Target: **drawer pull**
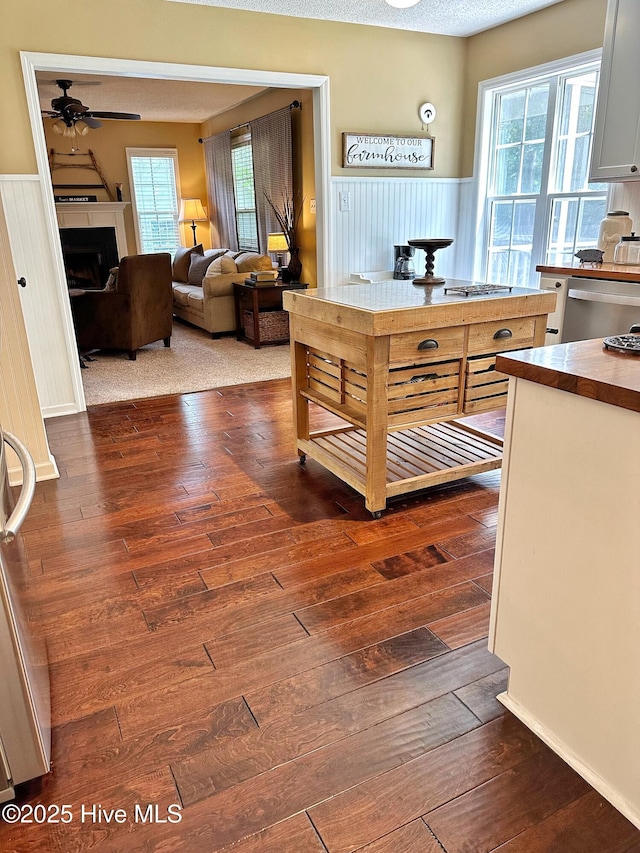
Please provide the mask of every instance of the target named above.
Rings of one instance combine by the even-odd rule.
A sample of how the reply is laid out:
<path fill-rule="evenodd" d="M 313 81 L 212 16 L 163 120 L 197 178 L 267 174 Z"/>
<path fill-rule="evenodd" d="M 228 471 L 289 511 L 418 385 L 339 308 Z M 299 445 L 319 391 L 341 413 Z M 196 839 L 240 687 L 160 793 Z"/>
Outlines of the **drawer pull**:
<path fill-rule="evenodd" d="M 425 339 L 419 343 L 417 349 L 421 351 L 433 349 L 438 349 L 439 345 L 438 341 L 434 339 Z"/>
<path fill-rule="evenodd" d="M 511 338 L 513 334 L 511 330 L 507 328 L 502 328 L 497 331 L 493 336 L 494 340 L 506 339 Z"/>

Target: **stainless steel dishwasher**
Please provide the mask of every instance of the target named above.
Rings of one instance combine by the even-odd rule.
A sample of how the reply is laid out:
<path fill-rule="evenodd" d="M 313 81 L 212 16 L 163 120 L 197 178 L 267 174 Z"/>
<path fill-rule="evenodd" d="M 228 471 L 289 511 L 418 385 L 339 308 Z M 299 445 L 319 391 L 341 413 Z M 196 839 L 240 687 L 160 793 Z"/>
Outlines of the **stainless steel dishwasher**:
<path fill-rule="evenodd" d="M 624 281 L 570 277 L 567 284 L 567 297 L 561 339 L 562 343 L 598 338 L 615 335 L 627 334 L 632 325 L 640 323 L 640 283 Z"/>

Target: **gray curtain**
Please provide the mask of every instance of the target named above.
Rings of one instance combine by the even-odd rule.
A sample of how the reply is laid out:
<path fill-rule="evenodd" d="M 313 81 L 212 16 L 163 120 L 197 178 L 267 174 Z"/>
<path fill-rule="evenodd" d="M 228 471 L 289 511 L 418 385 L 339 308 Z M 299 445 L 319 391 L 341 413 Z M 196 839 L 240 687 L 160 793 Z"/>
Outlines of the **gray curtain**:
<path fill-rule="evenodd" d="M 285 200 L 293 202 L 292 156 L 291 137 L 291 109 L 287 106 L 268 115 L 252 120 L 250 124 L 253 158 L 259 248 L 262 253 L 266 252 L 268 233 L 282 231 L 265 196 L 265 192 L 280 211 Z"/>
<path fill-rule="evenodd" d="M 203 140 L 204 147 L 210 221 L 213 227 L 212 241 L 215 248 L 221 247 L 238 250 L 238 241 L 235 211 L 235 201 L 231 155 L 231 135 L 229 130 Z"/>

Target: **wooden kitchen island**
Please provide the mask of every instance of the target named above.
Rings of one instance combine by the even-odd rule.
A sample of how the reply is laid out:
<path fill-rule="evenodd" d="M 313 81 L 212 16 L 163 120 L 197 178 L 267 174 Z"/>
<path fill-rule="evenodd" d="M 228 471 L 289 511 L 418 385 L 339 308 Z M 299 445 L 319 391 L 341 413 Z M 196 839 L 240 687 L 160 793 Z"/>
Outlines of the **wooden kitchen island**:
<path fill-rule="evenodd" d="M 385 281 L 364 285 L 352 285 L 283 294 L 283 306 L 289 311 L 296 448 L 301 460 L 313 458 L 363 495 L 369 512 L 379 518 L 388 498 L 499 467 L 502 459 L 502 440 L 456 420 L 461 417 L 505 406 L 508 378 L 495 370 L 496 353 L 543 345 L 547 314 L 555 308 L 555 294 L 523 288 L 470 296 L 445 291 L 471 283 L 451 280 L 442 286 L 422 288 L 409 281 Z M 337 427 L 311 432 L 309 406 L 313 403 L 341 418 Z"/>

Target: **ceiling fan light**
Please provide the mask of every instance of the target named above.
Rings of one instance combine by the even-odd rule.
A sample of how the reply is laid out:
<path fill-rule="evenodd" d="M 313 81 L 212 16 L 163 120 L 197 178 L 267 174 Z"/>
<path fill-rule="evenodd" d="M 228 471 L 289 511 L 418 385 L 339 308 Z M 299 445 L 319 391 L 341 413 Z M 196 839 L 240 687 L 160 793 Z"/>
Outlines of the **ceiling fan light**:
<path fill-rule="evenodd" d="M 60 118 L 52 123 L 52 128 L 54 132 L 58 134 L 63 135 L 66 128 L 64 123 Z"/>
<path fill-rule="evenodd" d="M 403 9 L 412 7 L 416 5 L 421 0 L 386 0 L 387 4 L 395 8 Z"/>
<path fill-rule="evenodd" d="M 70 127 L 66 126 L 64 127 L 63 136 L 66 137 L 70 137 L 75 138 L 76 134 L 74 125 Z"/>
<path fill-rule="evenodd" d="M 75 131 L 78 135 L 83 136 L 87 134 L 89 130 L 89 126 L 84 121 L 80 120 L 75 123 Z"/>

